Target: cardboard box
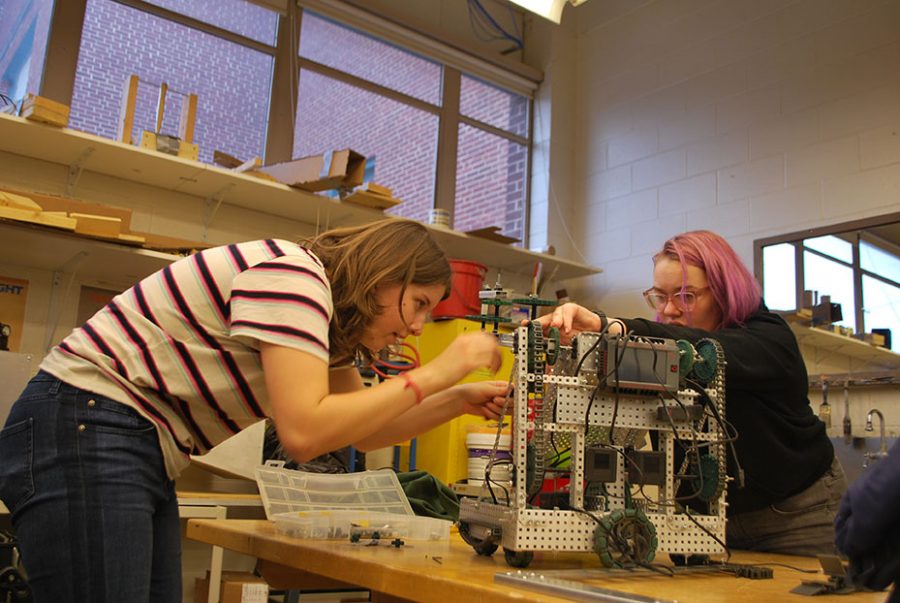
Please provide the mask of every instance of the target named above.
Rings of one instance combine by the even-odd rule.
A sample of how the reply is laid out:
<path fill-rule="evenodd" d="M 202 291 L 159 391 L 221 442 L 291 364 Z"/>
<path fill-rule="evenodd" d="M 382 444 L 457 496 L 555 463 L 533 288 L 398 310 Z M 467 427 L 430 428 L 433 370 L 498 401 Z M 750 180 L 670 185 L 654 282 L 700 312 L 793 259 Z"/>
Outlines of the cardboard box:
<path fill-rule="evenodd" d="M 320 155 L 311 156 L 262 167 L 259 171 L 268 174 L 284 184 L 314 192 L 344 187 L 351 188 L 362 184 L 365 171 L 366 157 L 349 149 L 335 151 L 330 151 Z"/>
<path fill-rule="evenodd" d="M 241 572 L 223 571 L 220 592 L 220 603 L 268 603 L 269 587 L 265 580 L 248 572 Z M 207 571 L 206 578 L 196 578 L 194 603 L 207 603 L 208 599 L 209 579 L 209 572 Z"/>

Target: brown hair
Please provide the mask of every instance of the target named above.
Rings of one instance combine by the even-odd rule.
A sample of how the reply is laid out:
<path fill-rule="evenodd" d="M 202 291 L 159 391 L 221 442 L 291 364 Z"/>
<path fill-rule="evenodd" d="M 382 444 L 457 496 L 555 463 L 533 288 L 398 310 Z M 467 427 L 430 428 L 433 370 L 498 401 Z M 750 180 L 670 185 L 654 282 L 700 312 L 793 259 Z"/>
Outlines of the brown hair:
<path fill-rule="evenodd" d="M 332 363 L 337 364 L 353 360 L 358 353 L 371 360 L 374 354 L 359 343 L 364 330 L 381 311 L 376 301 L 376 287 L 387 285 L 401 285 L 400 300 L 409 284 L 427 285 L 442 284 L 445 288 L 444 298 L 450 293 L 451 269 L 446 257 L 423 224 L 402 218 L 390 218 L 366 225 L 332 229 L 306 241 L 304 245 L 322 261 L 331 285 L 334 314 L 328 331 Z"/>

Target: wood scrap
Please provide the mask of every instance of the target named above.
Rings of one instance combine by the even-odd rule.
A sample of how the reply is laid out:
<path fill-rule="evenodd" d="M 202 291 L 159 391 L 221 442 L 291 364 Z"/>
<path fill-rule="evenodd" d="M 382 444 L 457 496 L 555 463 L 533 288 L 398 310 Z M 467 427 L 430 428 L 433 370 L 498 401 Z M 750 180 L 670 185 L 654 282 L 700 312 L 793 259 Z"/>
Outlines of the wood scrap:
<path fill-rule="evenodd" d="M 213 162 L 218 165 L 227 169 L 233 169 L 243 164 L 243 162 L 236 157 L 218 150 L 214 150 L 213 157 Z"/>
<path fill-rule="evenodd" d="M 92 214 L 86 214 L 73 212 L 68 216 L 77 220 L 75 228 L 75 233 L 106 238 L 118 238 L 122 230 L 122 223 L 121 219 L 116 217 Z"/>
<path fill-rule="evenodd" d="M 0 218 L 2 218 L 25 222 L 69 230 L 74 230 L 76 225 L 76 220 L 70 218 L 65 216 L 61 216 L 56 212 L 45 212 L 38 210 L 24 209 L 6 206 L 0 206 Z"/>
<path fill-rule="evenodd" d="M 466 234 L 506 244 L 518 242 L 521 240 L 519 239 L 501 234 L 501 229 L 497 225 L 483 228 L 466 231 Z"/>
<path fill-rule="evenodd" d="M 146 237 L 132 233 L 120 233 L 116 238 L 117 241 L 127 244 L 136 245 L 143 245 L 146 241 Z"/>
<path fill-rule="evenodd" d="M 356 188 L 356 190 L 361 190 L 389 197 L 393 197 L 393 191 L 388 187 L 369 181 Z"/>
<path fill-rule="evenodd" d="M 223 152 L 215 150 L 214 153 L 214 163 L 230 170 L 234 172 L 241 173 L 256 169 L 262 167 L 262 161 L 260 157 L 256 156 L 246 160 L 242 161 L 238 158 Z"/>
<path fill-rule="evenodd" d="M 43 123 L 59 127 L 66 127 L 68 123 L 70 109 L 68 105 L 54 101 L 48 98 L 29 93 L 24 100 L 20 112 L 21 116 L 29 120 Z"/>
<path fill-rule="evenodd" d="M 0 206 L 10 207 L 35 211 L 40 211 L 43 209 L 40 205 L 30 198 L 23 195 L 0 191 Z"/>
<path fill-rule="evenodd" d="M 354 204 L 375 209 L 386 209 L 394 206 L 402 202 L 402 201 L 393 197 L 358 189 L 342 199 L 343 202 Z"/>

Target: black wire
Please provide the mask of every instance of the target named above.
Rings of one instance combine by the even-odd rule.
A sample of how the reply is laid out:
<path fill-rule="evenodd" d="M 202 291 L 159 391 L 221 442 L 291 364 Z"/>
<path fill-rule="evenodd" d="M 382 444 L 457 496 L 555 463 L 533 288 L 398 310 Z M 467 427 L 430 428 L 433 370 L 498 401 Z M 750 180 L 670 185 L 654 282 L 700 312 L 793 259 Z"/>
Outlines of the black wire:
<path fill-rule="evenodd" d="M 708 406 L 728 438 L 725 440 L 729 445 L 735 465 L 735 470 L 739 488 L 744 488 L 744 473 L 740 463 L 734 443 L 738 440 L 739 433 L 733 424 L 722 418 L 719 414 L 715 404 L 710 400 Z M 699 383 L 692 380 L 686 379 L 685 381 L 693 386 L 705 396 L 705 391 Z M 728 431 L 729 425 L 735 435 L 731 436 Z"/>
<path fill-rule="evenodd" d="M 731 556 L 731 551 L 725 542 L 724 542 L 708 529 L 697 521 L 691 514 L 686 506 L 683 510 L 685 516 L 698 527 L 717 542 L 725 550 L 726 556 L 725 563 L 727 563 Z"/>
<path fill-rule="evenodd" d="M 742 565 L 754 567 L 759 566 L 774 566 L 783 567 L 795 571 L 803 573 L 816 574 L 820 573 L 818 569 L 806 569 L 783 563 L 777 562 L 760 562 L 756 563 L 752 563 L 740 564 Z"/>

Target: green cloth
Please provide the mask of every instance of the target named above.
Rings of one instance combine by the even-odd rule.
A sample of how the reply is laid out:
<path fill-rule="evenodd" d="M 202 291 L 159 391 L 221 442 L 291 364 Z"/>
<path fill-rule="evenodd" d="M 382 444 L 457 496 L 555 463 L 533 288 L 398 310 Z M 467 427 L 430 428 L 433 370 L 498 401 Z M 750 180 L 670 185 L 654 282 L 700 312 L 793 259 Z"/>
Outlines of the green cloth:
<path fill-rule="evenodd" d="M 459 503 L 457 495 L 444 483 L 426 471 L 397 472 L 397 476 L 413 510 L 416 515 L 457 521 L 459 517 Z"/>

